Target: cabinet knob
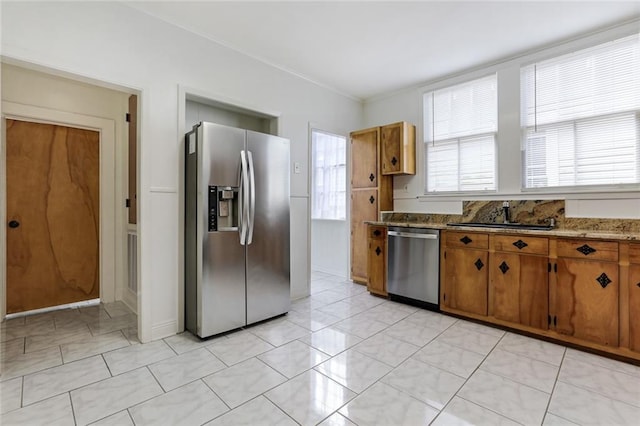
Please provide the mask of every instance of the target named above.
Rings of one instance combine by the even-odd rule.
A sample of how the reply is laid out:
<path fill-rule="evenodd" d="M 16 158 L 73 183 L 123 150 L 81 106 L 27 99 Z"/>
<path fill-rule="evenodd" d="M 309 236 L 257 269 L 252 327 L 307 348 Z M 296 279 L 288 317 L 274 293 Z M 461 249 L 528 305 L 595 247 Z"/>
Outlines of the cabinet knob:
<path fill-rule="evenodd" d="M 375 251 L 377 256 L 379 256 L 381 254 L 382 250 L 379 248 L 381 247 L 377 247 Z"/>
<path fill-rule="evenodd" d="M 394 156 L 393 158 L 392 156 L 391 163 L 391 164 L 395 166 L 398 162 L 397 158 Z"/>
<path fill-rule="evenodd" d="M 369 200 L 372 205 L 375 201 L 375 199 L 372 195 Z"/>
<path fill-rule="evenodd" d="M 520 239 L 513 243 L 512 244 L 520 250 L 521 250 L 529 245 Z"/>
<path fill-rule="evenodd" d="M 376 236 L 380 236 L 381 235 L 381 231 L 380 230 L 376 230 L 372 233 Z"/>
<path fill-rule="evenodd" d="M 586 244 L 585 244 L 575 249 L 578 251 L 586 256 L 587 256 L 597 251 L 593 248 Z"/>
<path fill-rule="evenodd" d="M 19 222 L 15 220 L 11 220 L 8 224 L 9 227 L 12 228 L 16 228 L 20 226 L 20 224 Z"/>
<path fill-rule="evenodd" d="M 475 263 L 474 264 L 476 267 L 479 272 L 483 267 L 484 265 L 481 259 L 477 259 Z"/>
<path fill-rule="evenodd" d="M 603 289 L 605 288 L 612 282 L 610 278 L 603 272 L 596 280 L 602 287 Z"/>
<path fill-rule="evenodd" d="M 465 235 L 464 237 L 460 239 L 461 242 L 466 245 L 472 242 L 472 238 L 471 240 L 468 236 Z"/>
<path fill-rule="evenodd" d="M 372 172 L 372 174 L 370 174 L 369 179 L 372 183 L 373 182 L 375 178 L 375 176 Z"/>
<path fill-rule="evenodd" d="M 499 266 L 499 268 L 503 274 L 507 274 L 505 273 L 510 269 L 508 265 L 504 260 Z"/>

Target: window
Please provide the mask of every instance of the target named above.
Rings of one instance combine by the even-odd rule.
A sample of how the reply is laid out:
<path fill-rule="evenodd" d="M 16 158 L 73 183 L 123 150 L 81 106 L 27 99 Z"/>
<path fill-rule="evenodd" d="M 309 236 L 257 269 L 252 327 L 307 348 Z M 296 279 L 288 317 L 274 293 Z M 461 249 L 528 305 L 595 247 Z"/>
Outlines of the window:
<path fill-rule="evenodd" d="M 312 162 L 313 166 L 312 177 L 312 219 L 325 219 L 344 220 L 346 216 L 346 138 L 318 130 L 312 128 Z"/>
<path fill-rule="evenodd" d="M 640 38 L 638 34 L 611 42 L 523 67 L 521 71 L 521 121 L 523 128 L 523 187 L 528 188 L 563 187 L 633 184 L 639 182 L 640 86 Z"/>
<path fill-rule="evenodd" d="M 495 154 L 497 123 L 497 83 L 496 74 L 486 77 L 424 94 L 426 187 L 426 193 L 443 192 L 491 191 L 496 189 L 496 167 Z"/>

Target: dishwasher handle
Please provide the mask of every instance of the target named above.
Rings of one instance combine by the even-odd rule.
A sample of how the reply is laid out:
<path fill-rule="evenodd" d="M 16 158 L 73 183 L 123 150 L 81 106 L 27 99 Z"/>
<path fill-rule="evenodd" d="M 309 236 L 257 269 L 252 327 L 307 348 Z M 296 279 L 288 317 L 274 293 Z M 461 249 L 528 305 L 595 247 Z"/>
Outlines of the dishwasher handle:
<path fill-rule="evenodd" d="M 427 234 L 413 233 L 394 231 L 388 231 L 388 236 L 394 236 L 411 238 L 428 239 L 437 240 L 439 235 L 435 234 Z"/>

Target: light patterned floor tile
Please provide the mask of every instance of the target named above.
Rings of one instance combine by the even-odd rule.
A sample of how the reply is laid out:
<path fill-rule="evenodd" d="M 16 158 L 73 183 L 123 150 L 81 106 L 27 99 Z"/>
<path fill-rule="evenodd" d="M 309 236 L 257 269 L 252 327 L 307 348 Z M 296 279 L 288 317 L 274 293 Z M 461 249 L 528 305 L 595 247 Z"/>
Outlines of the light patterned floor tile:
<path fill-rule="evenodd" d="M 0 414 L 21 408 L 22 390 L 22 386 L 23 382 L 21 376 L 13 379 L 1 382 L 0 383 Z"/>
<path fill-rule="evenodd" d="M 314 370 L 310 370 L 294 378 L 267 392 L 265 396 L 284 411 L 296 421 L 303 425 L 315 425 L 327 417 L 355 396 L 353 392 Z"/>
<path fill-rule="evenodd" d="M 53 319 L 41 322 L 30 324 L 5 326 L 0 329 L 0 342 L 4 342 L 18 338 L 39 335 L 46 335 L 53 332 L 55 329 Z"/>
<path fill-rule="evenodd" d="M 175 352 L 162 340 L 158 340 L 153 342 L 124 347 L 124 348 L 108 352 L 103 355 L 106 362 L 113 376 L 147 365 L 170 358 L 176 357 Z"/>
<path fill-rule="evenodd" d="M 491 353 L 480 366 L 480 369 L 486 371 L 505 377 L 519 383 L 529 386 L 547 393 L 551 393 L 558 374 L 559 367 L 523 356 L 516 355 L 496 348 Z"/>
<path fill-rule="evenodd" d="M 329 356 L 321 351 L 317 350 L 302 342 L 296 340 L 265 353 L 258 356 L 258 358 L 285 376 L 291 378 L 327 360 Z"/>
<path fill-rule="evenodd" d="M 566 350 L 565 359 L 572 359 L 597 366 L 607 368 L 607 369 L 635 376 L 640 378 L 640 366 L 622 362 L 582 351 L 570 348 Z"/>
<path fill-rule="evenodd" d="M 558 380 L 623 402 L 634 405 L 640 408 L 640 378 L 636 376 L 630 375 L 578 360 L 574 358 L 566 358 L 561 366 Z"/>
<path fill-rule="evenodd" d="M 89 339 L 93 337 L 86 325 L 82 325 L 73 329 L 57 329 L 47 335 L 39 335 L 26 337 L 25 349 L 25 353 L 36 351 L 51 347 L 56 347 L 60 345 L 72 343 Z"/>
<path fill-rule="evenodd" d="M 403 392 L 383 383 L 378 382 L 340 409 L 339 413 L 343 415 L 358 425 L 390 425 L 399 426 L 404 425 L 409 426 L 429 424 L 438 414 L 437 410 Z"/>
<path fill-rule="evenodd" d="M 466 383 L 457 395 L 467 400 L 475 403 L 522 424 L 541 424 L 549 399 L 550 395 L 546 393 L 479 369 Z"/>
<path fill-rule="evenodd" d="M 3 360 L 7 360 L 20 355 L 24 354 L 25 338 L 21 337 L 0 343 L 0 363 Z"/>
<path fill-rule="evenodd" d="M 0 381 L 5 381 L 13 378 L 32 373 L 48 368 L 57 366 L 62 364 L 62 359 L 59 347 L 53 347 L 38 351 L 15 356 L 9 359 L 0 359 L 0 370 L 2 374 L 0 377 Z"/>
<path fill-rule="evenodd" d="M 408 394 L 438 410 L 442 409 L 462 386 L 466 380 L 453 374 L 421 362 L 411 359 L 409 359 L 382 379 L 382 382 Z"/>
<path fill-rule="evenodd" d="M 255 357 L 237 364 L 204 378 L 204 381 L 229 407 L 234 408 L 286 381 L 288 379 Z"/>
<path fill-rule="evenodd" d="M 126 329 L 137 326 L 137 317 L 133 314 L 126 314 L 115 318 L 103 319 L 99 319 L 92 322 L 88 323 L 91 333 L 95 336 L 110 333 L 117 330 Z"/>
<path fill-rule="evenodd" d="M 457 324 L 454 324 L 443 332 L 437 338 L 438 341 L 467 350 L 473 351 L 486 356 L 496 345 L 500 339 L 500 337 L 496 335 L 487 334 L 475 332 L 462 327 Z"/>
<path fill-rule="evenodd" d="M 309 336 L 299 339 L 303 342 L 331 356 L 333 356 L 357 344 L 363 340 L 356 336 L 332 327 L 328 327 L 313 333 Z"/>
<path fill-rule="evenodd" d="M 341 321 L 341 319 L 332 315 L 323 312 L 318 310 L 314 310 L 312 311 L 302 312 L 292 311 L 287 314 L 287 319 L 291 322 L 312 331 L 316 331 Z"/>
<path fill-rule="evenodd" d="M 477 353 L 443 343 L 436 339 L 414 354 L 412 357 L 422 362 L 427 363 L 467 379 L 475 371 L 483 360 L 484 356 Z"/>
<path fill-rule="evenodd" d="M 331 326 L 364 339 L 368 338 L 387 328 L 388 324 L 366 317 L 362 317 L 357 315 L 341 321 Z"/>
<path fill-rule="evenodd" d="M 225 364 L 205 348 L 201 348 L 183 354 L 179 356 L 155 363 L 150 365 L 149 369 L 165 391 L 169 391 L 195 380 L 202 378 L 225 368 Z"/>
<path fill-rule="evenodd" d="M 565 353 L 565 347 L 540 340 L 512 333 L 507 333 L 498 344 L 497 348 L 519 355 L 524 356 L 558 366 L 560 365 Z"/>
<path fill-rule="evenodd" d="M 124 410 L 104 418 L 98 421 L 90 424 L 92 426 L 135 426 L 128 411 Z"/>
<path fill-rule="evenodd" d="M 277 347 L 294 340 L 308 335 L 311 333 L 306 329 L 289 321 L 284 318 L 279 318 L 247 329 L 250 332 L 272 345 Z"/>
<path fill-rule="evenodd" d="M 248 359 L 270 350 L 275 347 L 251 333 L 246 331 L 241 331 L 229 335 L 227 339 L 221 339 L 206 347 L 210 352 L 214 354 L 227 365 L 230 366 Z"/>
<path fill-rule="evenodd" d="M 399 309 L 387 303 L 383 303 L 372 308 L 356 316 L 357 317 L 361 317 L 391 325 L 405 318 L 411 314 L 410 311 Z"/>
<path fill-rule="evenodd" d="M 380 333 L 365 340 L 353 347 L 354 350 L 385 363 L 393 367 L 397 367 L 409 357 L 419 350 L 419 347 L 397 339 L 384 333 Z"/>
<path fill-rule="evenodd" d="M 260 396 L 240 406 L 208 423 L 207 426 L 233 426 L 244 425 L 248 426 L 255 425 L 286 426 L 295 426 L 298 424 L 281 410 L 263 396 Z"/>
<path fill-rule="evenodd" d="M 323 421 L 317 426 L 357 426 L 347 418 L 340 414 L 341 413 L 336 412 Z"/>
<path fill-rule="evenodd" d="M 577 424 L 563 418 L 547 412 L 546 414 L 542 425 L 545 426 L 577 426 Z"/>
<path fill-rule="evenodd" d="M 74 415 L 68 393 L 60 395 L 40 402 L 2 415 L 2 426 L 18 426 L 46 424 L 48 426 L 65 426 L 74 425 Z"/>
<path fill-rule="evenodd" d="M 203 340 L 187 331 L 165 338 L 164 341 L 179 355 L 192 350 L 209 346 L 221 340 L 228 339 L 225 335 L 210 339 Z"/>
<path fill-rule="evenodd" d="M 23 396 L 23 404 L 28 405 L 48 398 L 59 394 L 68 392 L 86 385 L 94 383 L 111 377 L 108 369 L 102 357 L 98 355 L 92 357 L 73 362 L 34 373 L 24 377 Z"/>
<path fill-rule="evenodd" d="M 388 335 L 419 347 L 422 347 L 438 336 L 441 332 L 440 330 L 427 327 L 418 326 L 409 322 L 403 320 L 391 326 L 382 332 Z"/>
<path fill-rule="evenodd" d="M 318 308 L 319 311 L 326 313 L 339 318 L 342 320 L 360 313 L 366 311 L 367 308 L 359 305 L 347 303 L 347 302 L 343 300 Z"/>
<path fill-rule="evenodd" d="M 418 310 L 404 319 L 406 321 L 422 327 L 427 327 L 441 331 L 443 331 L 450 327 L 458 321 L 457 319 L 446 315 L 426 310 Z"/>
<path fill-rule="evenodd" d="M 637 425 L 640 418 L 640 410 L 638 407 L 608 398 L 588 390 L 584 389 L 565 383 L 559 381 L 554 390 L 548 410 L 549 412 L 572 422 L 582 425 L 626 425 L 633 426 Z"/>
<path fill-rule="evenodd" d="M 357 393 L 361 392 L 391 371 L 392 368 L 388 365 L 353 350 L 348 350 L 313 368 L 340 384 L 352 390 Z"/>
<path fill-rule="evenodd" d="M 82 341 L 61 345 L 60 349 L 65 363 L 72 362 L 77 360 L 128 346 L 131 344 L 119 330 L 111 333 L 92 337 Z"/>
<path fill-rule="evenodd" d="M 133 311 L 124 303 L 121 301 L 115 301 L 117 302 L 103 304 L 104 308 L 112 319 L 119 316 L 130 315 L 135 315 Z"/>
<path fill-rule="evenodd" d="M 70 392 L 77 424 L 84 425 L 98 420 L 159 395 L 163 393 L 162 389 L 146 367 L 135 370 Z"/>
<path fill-rule="evenodd" d="M 181 425 L 185 426 L 202 424 L 226 412 L 228 408 L 202 381 L 198 380 L 135 406 L 129 409 L 136 426 L 165 424 L 174 426 Z"/>
<path fill-rule="evenodd" d="M 431 425 L 434 426 L 469 426 L 473 425 L 482 426 L 516 426 L 520 425 L 512 420 L 464 399 L 455 396 L 451 401 L 439 415 Z"/>

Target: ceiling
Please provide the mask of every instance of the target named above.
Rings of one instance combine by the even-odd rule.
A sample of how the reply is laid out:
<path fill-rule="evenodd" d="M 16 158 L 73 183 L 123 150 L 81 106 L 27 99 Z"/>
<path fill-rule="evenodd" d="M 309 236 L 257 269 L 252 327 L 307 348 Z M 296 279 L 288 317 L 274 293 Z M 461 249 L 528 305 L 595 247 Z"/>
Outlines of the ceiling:
<path fill-rule="evenodd" d="M 380 1 L 254 2 L 238 1 L 216 2 L 162 1 L 126 2 L 132 7 L 282 69 L 347 95 L 363 100 L 406 87 L 423 84 L 446 76 L 622 22 L 640 18 L 640 0 L 623 2 L 617 1 L 493 1 Z"/>

